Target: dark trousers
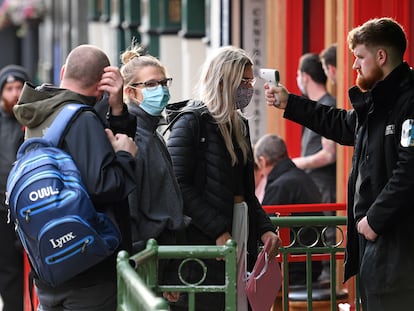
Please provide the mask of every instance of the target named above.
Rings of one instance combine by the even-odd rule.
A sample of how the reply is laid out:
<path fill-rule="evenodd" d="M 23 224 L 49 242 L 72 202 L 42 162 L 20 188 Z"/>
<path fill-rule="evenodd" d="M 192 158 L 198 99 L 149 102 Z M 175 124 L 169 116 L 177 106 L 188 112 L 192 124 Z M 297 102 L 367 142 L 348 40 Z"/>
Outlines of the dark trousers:
<path fill-rule="evenodd" d="M 14 224 L 7 224 L 7 212 L 2 210 L 0 213 L 0 270 L 0 293 L 4 306 L 3 311 L 23 311 L 23 279 L 24 275 L 23 270 L 23 252 L 14 229 Z"/>
<path fill-rule="evenodd" d="M 364 289 L 364 285 L 360 283 L 360 290 L 362 310 L 365 311 L 380 311 L 413 310 L 413 303 L 414 291 L 399 291 L 390 293 L 372 294 L 367 294 Z"/>
<path fill-rule="evenodd" d="M 414 310 L 413 305 L 414 290 L 401 291 L 401 290 L 393 292 L 377 294 L 369 293 L 365 290 L 365 286 L 364 282 L 360 278 L 359 287 L 361 300 L 362 310 L 365 311 L 403 311 Z M 361 235 L 359 235 L 360 262 L 365 251 L 366 243 L 365 238 Z"/>
<path fill-rule="evenodd" d="M 71 288 L 66 287 L 64 288 L 42 288 L 38 287 L 36 288 L 39 300 L 39 304 L 38 311 L 88 311 L 116 311 L 117 307 L 117 299 L 116 282 L 105 282 L 101 281 L 94 285 L 84 286 L 74 286 Z"/>

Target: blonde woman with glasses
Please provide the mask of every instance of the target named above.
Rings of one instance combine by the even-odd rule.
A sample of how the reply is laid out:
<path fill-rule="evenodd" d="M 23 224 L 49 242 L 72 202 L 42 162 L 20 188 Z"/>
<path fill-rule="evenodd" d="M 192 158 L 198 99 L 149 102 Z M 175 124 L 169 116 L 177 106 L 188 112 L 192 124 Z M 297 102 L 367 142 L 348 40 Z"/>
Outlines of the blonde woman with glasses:
<path fill-rule="evenodd" d="M 169 245 L 177 243 L 177 231 L 182 229 L 190 221 L 183 214 L 183 203 L 181 193 L 171 166 L 171 161 L 163 139 L 158 133 L 157 129 L 162 113 L 170 98 L 169 89 L 172 79 L 167 74 L 166 68 L 154 57 L 150 55 L 144 55 L 142 47 L 134 42 L 130 48 L 122 53 L 121 58 L 123 64 L 120 70 L 124 80 L 124 98 L 128 107 L 128 112 L 136 117 L 136 128 L 135 141 L 139 150 L 136 160 L 136 170 L 137 186 L 136 190 L 129 198 L 129 202 L 132 221 L 132 231 L 133 253 L 139 252 L 144 249 L 148 239 L 155 238 L 159 245 Z M 167 277 L 164 273 L 165 263 L 160 266 L 161 281 L 165 281 Z"/>

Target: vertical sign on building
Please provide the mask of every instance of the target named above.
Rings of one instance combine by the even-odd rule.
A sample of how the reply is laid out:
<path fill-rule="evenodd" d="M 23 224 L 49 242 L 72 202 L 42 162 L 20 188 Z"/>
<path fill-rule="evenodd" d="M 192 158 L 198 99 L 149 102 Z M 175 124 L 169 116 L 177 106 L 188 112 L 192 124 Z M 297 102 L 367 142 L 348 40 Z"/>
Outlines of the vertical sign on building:
<path fill-rule="evenodd" d="M 266 104 L 264 100 L 264 92 L 263 87 L 264 81 L 260 79 L 258 73 L 259 69 L 266 66 L 266 0 L 244 0 L 243 3 L 242 29 L 243 47 L 252 57 L 254 62 L 254 73 L 257 80 L 255 87 L 255 92 L 251 102 L 246 111 L 249 121 L 252 143 L 255 143 L 260 137 L 266 133 L 267 124 L 266 123 Z"/>

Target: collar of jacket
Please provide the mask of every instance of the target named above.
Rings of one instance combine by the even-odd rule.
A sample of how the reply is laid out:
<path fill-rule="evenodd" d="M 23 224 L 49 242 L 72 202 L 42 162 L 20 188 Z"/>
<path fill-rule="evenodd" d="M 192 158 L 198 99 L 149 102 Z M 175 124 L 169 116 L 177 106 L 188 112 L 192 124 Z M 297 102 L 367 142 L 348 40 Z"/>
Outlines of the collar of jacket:
<path fill-rule="evenodd" d="M 135 116 L 140 120 L 138 122 L 137 120 L 138 127 L 149 129 L 151 129 L 151 131 L 155 131 L 157 128 L 162 118 L 162 116 L 153 116 L 144 111 L 138 104 L 130 103 L 132 104 L 127 104 L 129 113 L 133 114 Z"/>
<path fill-rule="evenodd" d="M 29 128 L 33 128 L 38 126 L 46 119 L 55 112 L 63 105 L 70 102 L 78 102 L 93 106 L 96 101 L 95 97 L 86 96 L 73 92 L 70 90 L 56 87 L 49 85 L 44 85 L 35 88 L 34 86 L 26 82 L 21 93 L 18 104 L 13 107 L 13 111 L 18 121 Z"/>
<path fill-rule="evenodd" d="M 369 108 L 370 104 L 373 103 L 375 108 L 385 108 L 394 104 L 395 97 L 398 96 L 398 91 L 406 81 L 408 76 L 411 74 L 411 70 L 407 63 L 403 62 L 398 66 L 383 80 L 377 82 L 371 90 L 363 92 L 356 86 L 350 88 L 348 92 L 351 103 L 357 112 Z"/>
<path fill-rule="evenodd" d="M 268 178 L 267 178 L 269 183 L 270 182 L 277 179 L 286 172 L 290 170 L 295 167 L 296 167 L 292 160 L 290 158 L 286 158 L 281 160 L 274 166 L 274 167 L 269 174 Z"/>

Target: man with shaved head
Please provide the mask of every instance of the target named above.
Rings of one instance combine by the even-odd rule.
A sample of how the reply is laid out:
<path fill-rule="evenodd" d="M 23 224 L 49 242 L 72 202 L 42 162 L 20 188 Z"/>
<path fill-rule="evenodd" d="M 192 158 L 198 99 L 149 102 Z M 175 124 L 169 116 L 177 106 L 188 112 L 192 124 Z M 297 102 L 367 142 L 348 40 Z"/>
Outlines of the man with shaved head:
<path fill-rule="evenodd" d="M 105 129 L 103 123 L 96 113 L 87 110 L 81 112 L 72 123 L 63 138 L 62 148 L 72 156 L 80 171 L 82 179 L 97 210 L 105 213 L 116 222 L 122 234 L 122 242 L 119 249 L 130 249 L 129 215 L 127 201 L 127 196 L 135 188 L 134 169 L 137 146 L 126 134 L 115 134 L 109 129 Z M 122 119 L 127 112 L 122 101 L 123 80 L 117 67 L 110 66 L 109 59 L 103 51 L 91 45 L 81 45 L 72 50 L 61 70 L 61 82 L 59 88 L 47 85 L 36 88 L 26 82 L 18 104 L 13 110 L 19 122 L 26 127 L 25 138 L 42 136 L 64 106 L 70 103 L 81 103 L 92 106 L 107 93 L 112 114 Z M 56 287 L 52 287 L 44 283 L 39 277 L 35 275 L 35 284 L 40 304 L 38 310 L 47 311 L 66 310 L 115 311 L 117 306 L 116 261 L 116 252 L 103 261 Z"/>
<path fill-rule="evenodd" d="M 103 68 L 110 66 L 107 56 L 99 49 L 90 45 L 81 45 L 73 50 L 68 56 L 65 66 L 64 76 L 61 83 L 66 83 L 70 80 L 81 87 L 81 88 L 86 89 L 91 87 L 99 81 L 103 73 Z M 88 65 L 84 66 L 87 61 Z"/>

